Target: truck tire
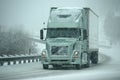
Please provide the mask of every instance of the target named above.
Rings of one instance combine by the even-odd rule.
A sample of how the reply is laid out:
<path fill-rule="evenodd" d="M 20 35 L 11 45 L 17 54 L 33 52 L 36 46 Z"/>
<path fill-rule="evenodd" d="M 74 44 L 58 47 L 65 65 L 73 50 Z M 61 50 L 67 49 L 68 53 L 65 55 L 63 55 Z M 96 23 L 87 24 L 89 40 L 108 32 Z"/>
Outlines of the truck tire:
<path fill-rule="evenodd" d="M 75 65 L 76 69 L 81 69 L 81 65 L 79 64 L 77 64 Z"/>
<path fill-rule="evenodd" d="M 43 69 L 48 69 L 48 64 L 43 64 Z"/>
<path fill-rule="evenodd" d="M 83 65 L 83 68 L 87 68 L 90 67 L 90 57 L 88 53 L 86 53 L 87 55 L 87 63 Z"/>
<path fill-rule="evenodd" d="M 91 54 L 91 61 L 93 64 L 97 64 L 98 62 L 98 52 L 95 52 Z"/>
<path fill-rule="evenodd" d="M 88 54 L 87 57 L 87 64 L 84 65 L 85 69 L 86 68 L 90 67 L 90 63 L 91 65 L 90 60 L 90 58 Z"/>

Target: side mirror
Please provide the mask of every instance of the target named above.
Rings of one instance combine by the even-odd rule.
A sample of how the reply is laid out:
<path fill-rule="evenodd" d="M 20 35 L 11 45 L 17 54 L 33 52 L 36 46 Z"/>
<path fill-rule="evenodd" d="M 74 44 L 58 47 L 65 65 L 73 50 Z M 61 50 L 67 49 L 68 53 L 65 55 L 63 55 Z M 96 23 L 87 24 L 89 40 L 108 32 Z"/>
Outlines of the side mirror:
<path fill-rule="evenodd" d="M 40 38 L 42 41 L 44 37 L 43 36 L 43 29 L 41 29 L 40 32 Z"/>
<path fill-rule="evenodd" d="M 87 30 L 83 30 L 83 40 L 87 39 L 88 38 L 87 34 Z"/>

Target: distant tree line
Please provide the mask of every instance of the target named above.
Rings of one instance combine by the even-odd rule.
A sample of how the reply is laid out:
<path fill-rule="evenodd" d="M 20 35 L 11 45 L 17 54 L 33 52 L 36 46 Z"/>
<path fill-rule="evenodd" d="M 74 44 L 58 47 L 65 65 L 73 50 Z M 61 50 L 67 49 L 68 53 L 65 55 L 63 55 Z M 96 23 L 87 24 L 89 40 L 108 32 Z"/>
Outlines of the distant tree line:
<path fill-rule="evenodd" d="M 8 29 L 1 26 L 0 27 L 0 53 L 1 57 L 3 55 L 9 55 L 7 56 L 11 55 L 15 55 L 28 54 L 32 54 L 36 53 L 36 50 L 34 42 L 29 39 L 29 34 L 24 31 L 21 29 L 13 29 L 15 28 Z"/>

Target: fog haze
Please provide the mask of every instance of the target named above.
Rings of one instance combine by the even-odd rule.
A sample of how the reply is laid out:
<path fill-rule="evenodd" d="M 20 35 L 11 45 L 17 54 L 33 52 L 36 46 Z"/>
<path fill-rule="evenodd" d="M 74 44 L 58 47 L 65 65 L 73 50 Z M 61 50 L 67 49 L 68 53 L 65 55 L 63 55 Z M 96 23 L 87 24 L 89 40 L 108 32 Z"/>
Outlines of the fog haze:
<path fill-rule="evenodd" d="M 105 34 L 110 38 L 110 39 L 114 37 L 110 37 L 115 35 L 109 35 L 113 32 L 112 29 L 113 26 L 108 27 L 110 26 L 108 25 L 106 27 L 105 21 L 109 24 L 106 19 L 109 16 L 106 16 L 110 13 L 108 12 L 112 12 L 118 15 L 119 17 L 120 9 L 120 5 L 119 7 L 120 0 L 87 0 L 0 0 L 0 25 L 3 26 L 11 27 L 12 26 L 20 26 L 20 25 L 24 27 L 24 29 L 25 29 L 32 34 L 36 34 L 39 33 L 39 29 L 40 29 L 47 25 L 44 25 L 43 24 L 44 21 L 47 24 L 47 22 L 49 14 L 50 7 L 54 7 L 52 6 L 59 7 L 89 7 L 95 12 L 99 15 L 99 30 L 100 38 L 104 38 Z M 117 30 L 120 28 L 118 27 L 117 27 L 113 30 Z M 119 30 L 118 33 L 120 33 Z"/>

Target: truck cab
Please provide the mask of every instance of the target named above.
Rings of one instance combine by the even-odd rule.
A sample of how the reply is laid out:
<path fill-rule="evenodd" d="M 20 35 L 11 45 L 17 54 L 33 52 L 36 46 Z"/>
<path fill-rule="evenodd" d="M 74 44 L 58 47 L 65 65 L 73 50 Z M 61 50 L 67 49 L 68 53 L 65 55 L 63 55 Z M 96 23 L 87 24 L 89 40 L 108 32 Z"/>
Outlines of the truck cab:
<path fill-rule="evenodd" d="M 58 67 L 64 65 L 76 65 L 74 66 L 78 69 L 80 69 L 83 64 L 85 67 L 89 67 L 90 65 L 90 60 L 94 63 L 96 64 L 98 61 L 98 48 L 90 49 L 89 46 L 90 46 L 89 41 L 89 29 L 88 18 L 89 10 L 91 9 L 87 8 L 82 9 L 76 8 L 62 8 L 52 7 L 50 11 L 50 14 L 47 25 L 47 28 L 44 28 L 40 30 L 40 39 L 43 41 L 45 41 L 46 47 L 47 48 L 43 50 L 41 54 L 41 60 L 44 69 L 48 69 L 50 64 L 51 65 L 54 67 Z M 46 32 L 45 34 L 43 33 Z M 94 57 L 94 61 L 93 59 Z M 93 54 L 94 53 L 96 54 Z"/>

